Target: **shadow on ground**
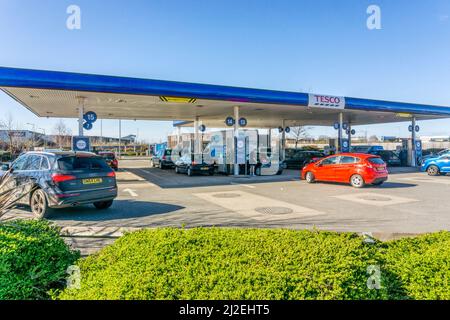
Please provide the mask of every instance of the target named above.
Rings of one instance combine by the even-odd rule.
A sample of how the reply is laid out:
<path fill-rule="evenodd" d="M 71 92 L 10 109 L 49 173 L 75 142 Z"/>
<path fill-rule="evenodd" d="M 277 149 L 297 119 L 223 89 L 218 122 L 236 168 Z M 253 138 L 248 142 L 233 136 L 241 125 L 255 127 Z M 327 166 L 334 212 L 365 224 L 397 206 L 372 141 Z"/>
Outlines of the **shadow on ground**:
<path fill-rule="evenodd" d="M 128 219 L 139 218 L 163 214 L 174 212 L 186 208 L 178 205 L 164 203 L 143 201 L 123 200 L 118 200 L 116 199 L 112 207 L 105 210 L 97 210 L 94 206 L 90 205 L 53 210 L 53 211 L 49 219 L 55 221 L 55 222 L 68 220 L 75 221 L 104 221 Z M 30 208 L 26 206 L 21 206 L 16 209 L 19 213 L 20 216 L 29 216 L 29 219 L 33 217 L 30 211 Z"/>
<path fill-rule="evenodd" d="M 188 188 L 216 186 L 235 184 L 251 184 L 277 182 L 299 180 L 299 170 L 285 170 L 282 175 L 266 176 L 244 176 L 238 177 L 216 174 L 214 176 L 204 175 L 195 175 L 190 177 L 185 174 L 176 174 L 174 170 L 170 169 L 148 168 L 127 168 L 126 170 L 164 189 L 171 188 Z"/>

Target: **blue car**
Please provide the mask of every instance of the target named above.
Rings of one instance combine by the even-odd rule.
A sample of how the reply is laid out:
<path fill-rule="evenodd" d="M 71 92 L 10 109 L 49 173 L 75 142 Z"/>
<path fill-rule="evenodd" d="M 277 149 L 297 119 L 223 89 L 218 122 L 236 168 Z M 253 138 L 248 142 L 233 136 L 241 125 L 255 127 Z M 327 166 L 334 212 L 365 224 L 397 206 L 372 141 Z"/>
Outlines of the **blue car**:
<path fill-rule="evenodd" d="M 432 158 L 430 158 L 424 161 L 421 166 L 421 170 L 422 172 L 426 172 L 431 176 L 437 176 L 441 174 L 443 174 L 450 173 L 450 153 L 449 155 L 448 153 L 443 155 Z"/>

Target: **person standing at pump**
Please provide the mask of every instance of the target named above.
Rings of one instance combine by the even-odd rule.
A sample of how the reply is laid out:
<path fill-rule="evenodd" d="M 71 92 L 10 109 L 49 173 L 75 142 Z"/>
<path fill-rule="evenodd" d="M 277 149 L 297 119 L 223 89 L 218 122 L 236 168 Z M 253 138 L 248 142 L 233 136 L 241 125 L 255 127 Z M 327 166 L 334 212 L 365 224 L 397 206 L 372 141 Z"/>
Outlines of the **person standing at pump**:
<path fill-rule="evenodd" d="M 255 176 L 255 171 L 257 160 L 257 151 L 258 150 L 254 149 L 250 151 L 249 156 L 249 172 L 250 170 L 249 175 L 251 176 Z"/>

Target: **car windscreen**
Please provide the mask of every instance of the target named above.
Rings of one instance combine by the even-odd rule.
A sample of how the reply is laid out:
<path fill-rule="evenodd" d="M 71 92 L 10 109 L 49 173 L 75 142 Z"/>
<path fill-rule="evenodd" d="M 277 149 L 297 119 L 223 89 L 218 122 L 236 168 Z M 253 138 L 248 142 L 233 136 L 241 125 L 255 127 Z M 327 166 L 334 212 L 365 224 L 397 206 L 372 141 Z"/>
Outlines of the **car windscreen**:
<path fill-rule="evenodd" d="M 103 159 L 99 157 L 83 157 L 70 156 L 66 157 L 63 157 L 57 160 L 58 165 L 58 169 L 63 171 L 84 170 L 107 170 L 109 167 Z"/>
<path fill-rule="evenodd" d="M 373 164 L 382 165 L 386 163 L 380 158 L 376 157 L 371 157 L 373 158 L 368 158 L 368 161 Z"/>
<path fill-rule="evenodd" d="M 100 154 L 101 157 L 106 160 L 114 160 L 115 157 L 114 154 Z"/>
<path fill-rule="evenodd" d="M 352 152 L 357 153 L 365 153 L 367 152 L 369 148 L 368 147 L 356 146 L 354 147 L 352 147 Z"/>

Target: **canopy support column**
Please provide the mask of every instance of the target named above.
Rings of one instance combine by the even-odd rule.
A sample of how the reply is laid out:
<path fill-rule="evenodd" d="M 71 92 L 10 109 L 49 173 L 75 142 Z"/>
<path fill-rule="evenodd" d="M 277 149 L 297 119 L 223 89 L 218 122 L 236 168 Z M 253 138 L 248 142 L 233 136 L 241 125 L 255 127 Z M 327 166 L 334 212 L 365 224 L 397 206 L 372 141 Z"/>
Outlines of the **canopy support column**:
<path fill-rule="evenodd" d="M 412 117 L 412 121 L 411 144 L 411 166 L 416 168 L 417 164 L 416 145 L 416 133 L 415 129 L 416 125 L 416 117 L 414 116 Z"/>
<path fill-rule="evenodd" d="M 121 156 L 121 132 L 122 134 L 121 125 L 121 119 L 119 119 L 119 140 L 118 144 L 119 142 L 118 151 L 118 157 L 120 160 Z"/>
<path fill-rule="evenodd" d="M 343 126 L 343 112 L 339 113 L 339 120 L 338 137 L 338 148 L 337 153 L 342 153 L 342 142 L 343 134 L 342 130 Z"/>
<path fill-rule="evenodd" d="M 200 125 L 198 116 L 196 116 L 194 122 L 194 160 L 195 162 L 199 162 L 202 161 L 200 154 L 200 150 L 201 150 L 200 146 L 201 140 L 200 142 L 199 127 Z"/>
<path fill-rule="evenodd" d="M 352 126 L 350 122 L 348 124 L 348 147 L 349 151 L 351 150 L 352 142 L 352 136 L 351 132 L 352 130 Z"/>
<path fill-rule="evenodd" d="M 239 136 L 239 106 L 234 106 L 234 121 L 235 119 L 234 128 L 234 136 L 236 143 L 235 141 L 234 154 L 234 176 L 238 176 L 239 174 L 239 164 L 237 164 L 237 140 Z"/>
<path fill-rule="evenodd" d="M 83 136 L 84 134 L 83 126 L 84 118 L 84 102 L 85 98 L 83 97 L 78 97 L 78 118 L 79 136 Z"/>
<path fill-rule="evenodd" d="M 286 129 L 285 125 L 285 121 L 283 118 L 281 126 L 282 126 L 283 131 L 282 129 L 281 148 L 281 153 L 280 158 L 283 162 L 285 159 L 285 148 L 286 134 L 285 129 Z"/>

